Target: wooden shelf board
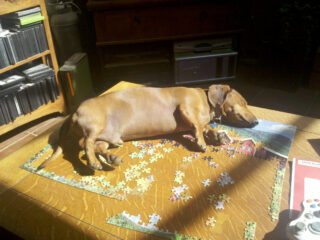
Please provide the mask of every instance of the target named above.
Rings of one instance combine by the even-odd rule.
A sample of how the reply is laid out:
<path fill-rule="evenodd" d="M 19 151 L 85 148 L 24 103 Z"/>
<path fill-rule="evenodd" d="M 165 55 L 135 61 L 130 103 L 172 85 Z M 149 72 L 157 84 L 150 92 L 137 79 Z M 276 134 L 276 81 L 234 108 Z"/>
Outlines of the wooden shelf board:
<path fill-rule="evenodd" d="M 2 126 L 0 126 L 0 135 L 1 135 L 12 130 L 29 122 L 37 119 L 50 114 L 53 113 L 58 112 L 62 113 L 64 108 L 64 101 L 62 96 L 59 96 L 57 100 L 54 103 L 50 102 L 47 104 L 41 106 L 33 112 L 23 115 L 20 116 L 14 121 Z"/>
<path fill-rule="evenodd" d="M 17 63 L 13 65 L 11 65 L 7 67 L 0 69 L 0 74 L 4 73 L 5 72 L 13 69 L 29 62 L 42 57 L 50 54 L 52 52 L 49 50 L 47 50 L 41 53 L 30 57 Z"/>

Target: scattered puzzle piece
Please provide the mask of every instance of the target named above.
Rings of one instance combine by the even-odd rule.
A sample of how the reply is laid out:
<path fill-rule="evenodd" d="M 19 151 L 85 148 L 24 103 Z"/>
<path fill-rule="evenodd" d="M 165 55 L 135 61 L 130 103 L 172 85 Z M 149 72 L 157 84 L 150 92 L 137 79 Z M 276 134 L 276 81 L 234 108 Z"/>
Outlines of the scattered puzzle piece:
<path fill-rule="evenodd" d="M 136 180 L 137 184 L 137 191 L 143 193 L 146 191 L 147 191 L 147 190 L 151 184 L 151 181 L 147 178 L 140 178 Z"/>
<path fill-rule="evenodd" d="M 181 184 L 182 184 L 182 178 L 186 175 L 184 173 L 178 170 L 177 172 L 176 170 L 174 182 Z"/>
<path fill-rule="evenodd" d="M 208 200 L 212 203 L 214 203 L 216 200 L 216 196 L 214 194 L 210 194 L 209 196 L 208 194 Z"/>
<path fill-rule="evenodd" d="M 206 187 L 210 186 L 211 182 L 211 180 L 210 179 L 206 179 L 202 181 L 203 186 Z"/>
<path fill-rule="evenodd" d="M 206 225 L 212 227 L 214 227 L 216 222 L 215 218 L 213 217 L 209 217 L 206 221 Z"/>
<path fill-rule="evenodd" d="M 184 201 L 187 201 L 191 199 L 192 197 L 192 196 L 186 193 L 184 193 L 180 195 L 180 199 Z"/>
<path fill-rule="evenodd" d="M 176 198 L 178 197 L 174 194 L 172 194 L 169 199 L 170 200 L 173 202 L 177 201 L 179 198 Z"/>
<path fill-rule="evenodd" d="M 194 152 L 196 153 L 191 153 L 190 156 L 195 159 L 196 157 L 197 159 L 200 155 L 200 153 L 198 153 Z"/>
<path fill-rule="evenodd" d="M 204 160 L 212 161 L 213 159 L 213 157 L 211 156 L 204 156 L 203 159 Z"/>
<path fill-rule="evenodd" d="M 188 186 L 184 184 L 182 186 L 174 187 L 173 186 L 172 191 L 175 195 L 175 196 L 179 197 L 181 193 L 188 189 Z"/>
<path fill-rule="evenodd" d="M 210 168 L 211 167 L 217 168 L 218 166 L 219 165 L 215 162 L 211 161 L 209 163 Z"/>
<path fill-rule="evenodd" d="M 218 201 L 216 204 L 215 209 L 220 210 L 220 209 L 224 209 L 224 201 Z"/>
<path fill-rule="evenodd" d="M 218 196 L 218 198 L 220 201 L 224 201 L 229 202 L 230 200 L 230 196 L 229 198 L 226 194 L 222 194 Z"/>
<path fill-rule="evenodd" d="M 171 148 L 163 148 L 163 151 L 167 153 L 169 153 L 174 150 Z"/>
<path fill-rule="evenodd" d="M 213 194 L 209 194 L 208 197 L 209 202 L 213 204 L 215 204 L 215 209 L 219 210 L 224 209 L 224 203 L 227 202 L 227 203 L 230 202 L 230 197 L 229 197 L 225 194 L 221 194 L 217 196 L 218 195 Z"/>
<path fill-rule="evenodd" d="M 185 162 L 187 162 L 191 163 L 192 161 L 192 157 L 190 156 L 186 156 L 184 157 L 183 157 L 182 161 Z"/>
<path fill-rule="evenodd" d="M 217 181 L 219 185 L 223 187 L 224 186 L 228 184 L 234 184 L 234 182 L 228 174 L 227 172 L 219 174 L 221 175 L 221 179 L 220 177 Z"/>

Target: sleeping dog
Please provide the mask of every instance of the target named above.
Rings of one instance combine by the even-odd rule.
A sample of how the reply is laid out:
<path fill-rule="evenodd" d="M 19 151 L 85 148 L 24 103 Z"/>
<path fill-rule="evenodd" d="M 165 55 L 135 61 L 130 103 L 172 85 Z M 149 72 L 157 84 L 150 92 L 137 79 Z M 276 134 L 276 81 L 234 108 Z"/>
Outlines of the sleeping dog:
<path fill-rule="evenodd" d="M 232 89 L 227 85 L 211 85 L 208 90 L 197 88 L 176 87 L 166 88 L 154 88 L 146 87 L 126 89 L 106 94 L 84 101 L 73 114 L 69 116 L 60 129 L 60 137 L 59 144 L 51 157 L 40 165 L 38 169 L 42 168 L 55 159 L 63 152 L 63 141 L 67 135 L 71 135 L 76 138 L 81 148 L 85 149 L 88 160 L 88 164 L 91 168 L 101 170 L 103 167 L 102 162 L 98 160 L 97 155 L 102 155 L 110 165 L 119 165 L 122 160 L 116 156 L 106 152 L 110 145 L 121 145 L 124 141 L 173 133 L 192 130 L 196 139 L 196 143 L 201 151 L 206 151 L 206 145 L 205 136 L 211 141 L 221 141 L 219 133 L 208 125 L 211 122 L 219 119 L 228 124 L 236 125 L 242 127 L 252 127 L 259 123 L 256 118 L 247 107 L 247 102 L 236 90 Z"/>

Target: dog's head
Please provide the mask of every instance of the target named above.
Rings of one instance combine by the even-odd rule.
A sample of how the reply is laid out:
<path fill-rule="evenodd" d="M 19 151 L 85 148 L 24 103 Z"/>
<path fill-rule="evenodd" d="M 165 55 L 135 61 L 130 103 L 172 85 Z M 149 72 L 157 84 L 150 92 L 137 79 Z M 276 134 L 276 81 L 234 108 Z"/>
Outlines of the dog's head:
<path fill-rule="evenodd" d="M 221 120 L 225 123 L 240 127 L 253 127 L 259 123 L 257 119 L 252 112 L 248 109 L 246 100 L 235 90 L 230 88 L 228 85 L 210 85 L 208 93 L 208 99 L 212 107 L 210 108 L 212 109 L 210 114 L 212 117 L 212 119 L 221 117 Z"/>

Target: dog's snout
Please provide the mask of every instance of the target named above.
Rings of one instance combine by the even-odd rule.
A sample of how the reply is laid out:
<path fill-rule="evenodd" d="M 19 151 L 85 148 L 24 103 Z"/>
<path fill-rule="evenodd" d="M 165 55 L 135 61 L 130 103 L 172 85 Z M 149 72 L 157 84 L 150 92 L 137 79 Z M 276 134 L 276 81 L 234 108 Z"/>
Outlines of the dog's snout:
<path fill-rule="evenodd" d="M 253 127 L 259 124 L 259 123 L 258 119 L 255 119 L 252 124 L 253 126 Z"/>

